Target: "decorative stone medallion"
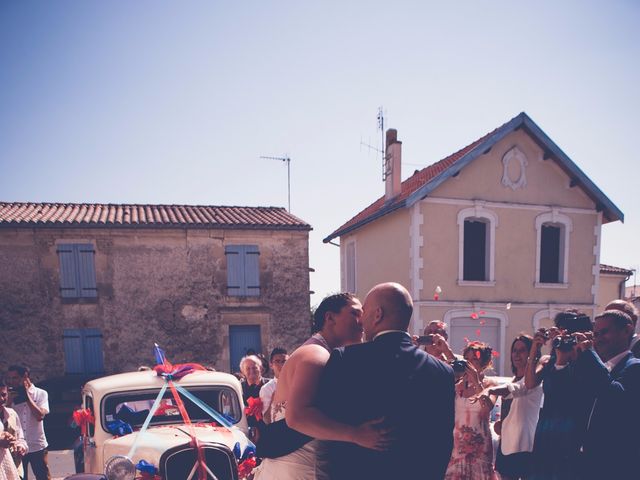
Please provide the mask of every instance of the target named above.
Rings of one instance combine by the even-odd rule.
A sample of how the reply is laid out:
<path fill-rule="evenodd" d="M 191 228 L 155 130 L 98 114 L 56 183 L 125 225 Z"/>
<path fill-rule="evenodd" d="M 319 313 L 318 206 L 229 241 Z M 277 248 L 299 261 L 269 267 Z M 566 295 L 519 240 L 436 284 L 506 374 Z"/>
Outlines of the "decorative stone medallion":
<path fill-rule="evenodd" d="M 526 187 L 526 167 L 528 163 L 526 156 L 518 147 L 513 147 L 504 155 L 502 160 L 503 166 L 502 184 L 514 190 Z"/>

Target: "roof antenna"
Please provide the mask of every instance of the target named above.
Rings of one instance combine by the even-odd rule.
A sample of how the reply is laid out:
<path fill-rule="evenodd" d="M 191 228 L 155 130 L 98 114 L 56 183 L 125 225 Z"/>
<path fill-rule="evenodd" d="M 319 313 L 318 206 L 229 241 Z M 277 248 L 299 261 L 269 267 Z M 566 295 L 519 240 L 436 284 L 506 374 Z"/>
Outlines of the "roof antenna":
<path fill-rule="evenodd" d="M 390 166 L 387 161 L 386 153 L 385 130 L 385 120 L 383 108 L 381 105 L 378 109 L 377 118 L 378 128 L 381 133 L 381 147 L 379 148 L 366 143 L 361 140 L 360 144 L 370 149 L 381 154 L 382 168 L 382 181 L 384 182 L 390 172 Z"/>
<path fill-rule="evenodd" d="M 287 168 L 287 179 L 288 201 L 288 212 L 291 213 L 290 192 L 290 163 L 291 159 L 288 155 L 280 157 L 266 156 L 260 156 L 261 159 L 266 159 L 275 160 L 279 161 L 286 162 Z"/>

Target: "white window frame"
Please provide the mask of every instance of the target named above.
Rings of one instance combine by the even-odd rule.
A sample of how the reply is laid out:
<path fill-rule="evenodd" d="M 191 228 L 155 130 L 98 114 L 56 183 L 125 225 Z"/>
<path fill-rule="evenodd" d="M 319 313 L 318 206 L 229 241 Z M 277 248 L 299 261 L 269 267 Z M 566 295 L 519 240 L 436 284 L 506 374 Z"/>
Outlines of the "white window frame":
<path fill-rule="evenodd" d="M 496 213 L 481 205 L 476 205 L 473 207 L 463 209 L 458 212 L 457 221 L 459 229 L 459 248 L 458 279 L 457 284 L 460 286 L 495 286 L 495 230 L 498 225 L 498 217 Z M 480 219 L 488 221 L 488 241 L 489 253 L 485 268 L 488 268 L 488 279 L 484 281 L 470 281 L 464 280 L 464 226 L 465 220 L 474 218 Z"/>
<path fill-rule="evenodd" d="M 569 259 L 570 255 L 570 237 L 573 227 L 571 218 L 555 209 L 552 211 L 540 214 L 536 218 L 535 223 L 537 240 L 536 247 L 535 288 L 568 288 Z M 559 226 L 562 228 L 561 239 L 560 265 L 561 269 L 560 275 L 561 283 L 540 283 L 541 242 L 542 226 L 550 223 L 553 226 Z"/>

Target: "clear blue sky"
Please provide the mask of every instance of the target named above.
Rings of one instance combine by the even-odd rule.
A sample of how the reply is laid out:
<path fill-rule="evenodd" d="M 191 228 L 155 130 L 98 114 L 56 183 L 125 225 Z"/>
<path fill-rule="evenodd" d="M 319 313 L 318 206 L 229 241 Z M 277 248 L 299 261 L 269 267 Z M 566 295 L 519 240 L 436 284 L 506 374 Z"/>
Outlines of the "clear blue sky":
<path fill-rule="evenodd" d="M 320 240 L 383 193 L 379 157 L 360 147 L 361 139 L 377 145 L 376 116 L 378 106 L 384 106 L 389 126 L 397 128 L 403 144 L 403 177 L 450 154 L 524 110 L 625 213 L 627 222 L 604 226 L 601 262 L 626 267 L 640 266 L 637 139 L 640 128 L 640 3 L 636 1 L 458 1 L 454 2 L 294 1 L 34 1 L 0 0 L 0 201 L 151 203 L 287 206 L 285 164 L 258 158 L 262 155 L 291 156 L 292 212 L 313 225 L 310 241 L 313 304 L 325 294 L 339 289 L 339 249 Z"/>

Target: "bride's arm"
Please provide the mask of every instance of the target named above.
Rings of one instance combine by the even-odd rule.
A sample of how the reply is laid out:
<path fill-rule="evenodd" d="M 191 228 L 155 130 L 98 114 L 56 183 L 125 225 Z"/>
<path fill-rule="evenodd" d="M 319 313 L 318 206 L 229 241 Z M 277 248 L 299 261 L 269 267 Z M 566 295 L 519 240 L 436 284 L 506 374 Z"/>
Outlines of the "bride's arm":
<path fill-rule="evenodd" d="M 384 450 L 386 445 L 387 430 L 380 427 L 381 420 L 370 421 L 357 426 L 345 424 L 332 419 L 314 405 L 316 398 L 320 377 L 328 358 L 317 351 L 307 351 L 299 360 L 293 373 L 289 387 L 286 411 L 286 422 L 291 428 L 317 439 L 340 441 L 355 443 L 363 447 L 378 450 Z"/>

